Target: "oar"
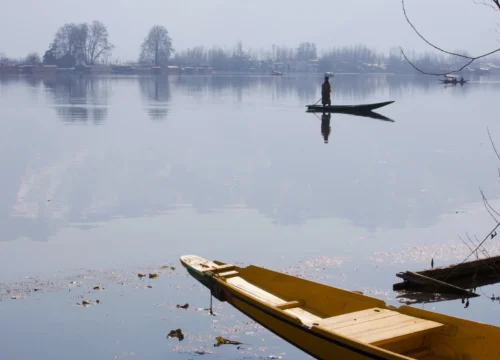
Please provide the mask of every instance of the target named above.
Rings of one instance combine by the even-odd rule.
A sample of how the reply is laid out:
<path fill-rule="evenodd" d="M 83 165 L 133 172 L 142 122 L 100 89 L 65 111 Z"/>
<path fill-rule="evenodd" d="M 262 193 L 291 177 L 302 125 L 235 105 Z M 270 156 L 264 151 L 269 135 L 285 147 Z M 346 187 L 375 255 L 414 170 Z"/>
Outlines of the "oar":
<path fill-rule="evenodd" d="M 320 101 L 323 99 L 321 98 L 313 105 L 315 105 Z"/>

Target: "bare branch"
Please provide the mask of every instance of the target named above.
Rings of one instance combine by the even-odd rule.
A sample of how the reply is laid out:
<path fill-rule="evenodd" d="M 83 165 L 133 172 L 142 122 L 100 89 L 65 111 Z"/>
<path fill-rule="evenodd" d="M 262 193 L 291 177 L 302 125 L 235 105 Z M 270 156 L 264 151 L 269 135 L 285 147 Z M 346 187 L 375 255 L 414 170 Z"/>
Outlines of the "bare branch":
<path fill-rule="evenodd" d="M 405 54 L 402 48 L 400 47 L 402 55 L 413 68 L 423 74 L 428 75 L 438 76 L 442 76 L 453 73 L 460 72 L 474 61 L 477 59 L 472 59 L 460 68 L 443 73 L 432 73 L 424 71 L 420 69 L 415 65 L 411 62 Z M 500 51 L 500 49 L 499 49 L 495 51 Z"/>
<path fill-rule="evenodd" d="M 474 252 L 473 248 L 470 247 L 468 243 L 463 240 L 460 236 L 460 234 L 458 237 L 463 243 L 464 244 L 469 248 L 469 251 Z M 477 257 L 477 251 L 476 253 L 476 259 Z M 475 244 L 474 245 L 475 247 Z"/>
<path fill-rule="evenodd" d="M 476 245 L 473 241 L 468 234 L 467 232 L 466 234 L 468 239 L 475 247 Z M 472 252 L 475 253 L 476 257 L 476 261 L 477 259 L 478 261 L 479 257 L 477 249 L 475 251 L 471 249 Z"/>
<path fill-rule="evenodd" d="M 494 10 L 498 10 L 500 9 L 500 5 L 499 0 L 489 0 L 494 4 L 491 4 L 485 1 L 481 1 L 481 2 L 474 0 L 474 3 L 481 5 L 483 5 L 491 8 Z"/>
<path fill-rule="evenodd" d="M 500 223 L 499 222 L 477 246 L 461 263 L 462 264 L 466 262 L 485 242 L 490 238 L 492 234 L 496 233 L 496 230 L 500 227 Z M 455 266 L 453 269 L 447 276 L 443 281 L 446 281 L 452 274 L 457 267 Z"/>
<path fill-rule="evenodd" d="M 500 216 L 500 214 L 490 205 L 481 188 L 480 187 L 480 192 L 482 196 L 484 206 L 490 215 L 495 221 L 496 223 L 500 223 L 495 217 L 492 213 L 492 210 L 496 215 Z"/>
<path fill-rule="evenodd" d="M 422 35 L 420 33 L 415 27 L 409 19 L 406 12 L 404 0 L 402 0 L 402 4 L 404 15 L 406 19 L 409 24 L 413 29 L 418 36 L 425 42 L 432 47 L 438 50 L 447 54 L 456 56 L 468 59 L 473 59 L 473 57 L 451 52 L 443 49 L 435 45 L 430 42 Z"/>
<path fill-rule="evenodd" d="M 496 154 L 498 159 L 500 160 L 500 156 L 498 152 L 492 139 L 491 135 L 489 131 L 489 128 L 487 128 L 487 130 L 491 144 Z"/>
<path fill-rule="evenodd" d="M 494 50 L 484 54 L 474 57 L 456 53 L 445 50 L 435 45 L 426 39 L 416 28 L 410 20 L 407 14 L 405 6 L 405 0 L 402 0 L 402 6 L 405 18 L 408 23 L 419 37 L 425 42 L 432 47 L 436 49 L 441 52 L 454 56 L 455 56 L 470 60 L 467 63 L 458 69 L 449 71 L 445 73 L 431 73 L 424 71 L 420 69 L 408 59 L 401 47 L 400 46 L 401 52 L 404 57 L 413 68 L 422 73 L 428 75 L 441 76 L 461 71 L 462 70 L 472 63 L 477 60 L 493 54 L 500 51 L 500 48 Z M 497 5 L 500 10 L 500 0 L 490 0 L 496 5 Z"/>

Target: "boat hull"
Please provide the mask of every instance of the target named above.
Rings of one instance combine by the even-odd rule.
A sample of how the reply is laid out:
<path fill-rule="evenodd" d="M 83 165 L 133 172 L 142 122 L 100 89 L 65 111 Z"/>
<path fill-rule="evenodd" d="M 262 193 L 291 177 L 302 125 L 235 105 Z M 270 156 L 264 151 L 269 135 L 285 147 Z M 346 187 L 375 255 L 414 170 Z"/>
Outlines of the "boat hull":
<path fill-rule="evenodd" d="M 189 274 L 209 289 L 214 297 L 221 301 L 226 302 L 279 337 L 313 357 L 317 359 L 329 359 L 336 358 L 346 360 L 364 360 L 368 359 L 383 360 L 401 360 L 410 358 L 389 353 L 372 346 L 358 343 L 341 336 L 336 337 L 329 334 L 323 334 L 319 331 L 304 324 L 299 320 L 294 321 L 288 317 L 282 316 L 279 311 L 274 310 L 245 295 L 233 290 L 222 282 L 181 261 L 182 265 L 186 268 Z"/>
<path fill-rule="evenodd" d="M 317 359 L 329 359 L 358 360 L 374 359 L 381 360 L 391 360 L 410 359 L 406 357 L 377 354 L 368 346 L 365 348 L 358 343 L 349 343 L 346 339 L 340 337 L 336 340 L 330 336 L 326 336 L 313 331 L 308 327 L 298 322 L 295 323 L 256 305 L 253 301 L 249 301 L 233 293 L 229 293 L 227 302 L 244 314 L 264 327 L 282 339 L 313 357 Z"/>
<path fill-rule="evenodd" d="M 307 105 L 308 111 L 321 112 L 334 112 L 355 113 L 359 113 L 368 112 L 388 105 L 393 103 L 395 101 L 386 101 L 388 102 L 375 103 L 371 104 L 351 105 L 332 105 L 328 106 L 318 105 Z"/>
<path fill-rule="evenodd" d="M 194 278 L 210 289 L 212 295 L 221 301 L 226 301 L 241 312 L 281 338 L 317 359 L 345 359 L 349 360 L 372 359 L 399 360 L 471 360 L 500 359 L 500 350 L 496 342 L 500 337 L 500 328 L 493 326 L 406 306 L 396 308 L 385 304 L 382 300 L 359 293 L 336 288 L 286 274 L 251 265 L 244 268 L 216 261 L 210 261 L 194 255 L 181 256 L 181 263 Z"/>

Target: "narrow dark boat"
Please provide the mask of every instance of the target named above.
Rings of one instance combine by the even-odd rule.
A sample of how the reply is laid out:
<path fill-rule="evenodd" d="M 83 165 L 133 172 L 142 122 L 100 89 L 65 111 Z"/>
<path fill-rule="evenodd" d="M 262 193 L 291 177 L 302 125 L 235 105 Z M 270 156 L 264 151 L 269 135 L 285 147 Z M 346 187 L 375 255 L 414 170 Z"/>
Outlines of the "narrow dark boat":
<path fill-rule="evenodd" d="M 386 102 L 374 103 L 370 104 L 352 105 L 332 105 L 328 106 L 318 105 L 307 105 L 308 111 L 313 112 L 329 112 L 333 113 L 336 112 L 353 113 L 357 113 L 368 112 L 373 110 L 393 103 L 395 101 L 388 101 Z"/>

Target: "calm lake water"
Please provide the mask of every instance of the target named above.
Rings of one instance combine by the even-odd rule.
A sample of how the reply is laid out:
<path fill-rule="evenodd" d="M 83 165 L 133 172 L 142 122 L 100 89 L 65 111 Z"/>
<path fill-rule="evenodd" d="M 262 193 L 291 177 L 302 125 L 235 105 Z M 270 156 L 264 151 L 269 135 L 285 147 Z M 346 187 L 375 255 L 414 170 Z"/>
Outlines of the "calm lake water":
<path fill-rule="evenodd" d="M 305 113 L 305 106 L 319 100 L 322 76 L 213 76 L 206 77 L 64 76 L 51 78 L 0 77 L 0 346 L 3 359 L 191 359 L 199 356 L 222 359 L 282 358 L 305 359 L 309 357 L 262 328 L 228 305 L 214 301 L 216 317 L 208 315 L 209 291 L 190 278 L 177 259 L 186 253 L 243 265 L 253 264 L 301 275 L 317 281 L 382 298 L 392 305 L 400 305 L 391 285 L 400 281 L 396 272 L 429 268 L 432 257 L 436 266 L 462 261 L 471 252 L 461 239 L 485 237 L 495 224 L 483 206 L 479 188 L 483 189 L 493 205 L 500 209 L 499 163 L 488 138 L 487 128 L 500 147 L 500 128 L 497 103 L 500 79 L 476 78 L 464 86 L 445 87 L 434 78 L 415 76 L 339 75 L 333 78 L 333 104 L 354 104 L 396 100 L 392 104 L 377 111 L 395 122 L 332 113 L 328 143 L 323 138 L 320 115 Z M 460 300 L 413 305 L 500 326 L 500 304 L 487 298 L 500 292 L 500 285 L 478 288 L 480 295 L 465 309 Z M 215 335 L 243 342 L 242 349 L 229 345 L 213 347 Z M 490 255 L 500 254 L 497 237 L 485 243 Z M 183 328 L 185 339 L 165 338 L 171 329 Z M 138 279 L 137 273 L 159 272 L 158 279 Z M 84 299 L 100 300 L 100 304 L 86 307 L 76 305 Z M 176 308 L 176 304 L 190 303 L 187 310 Z"/>

